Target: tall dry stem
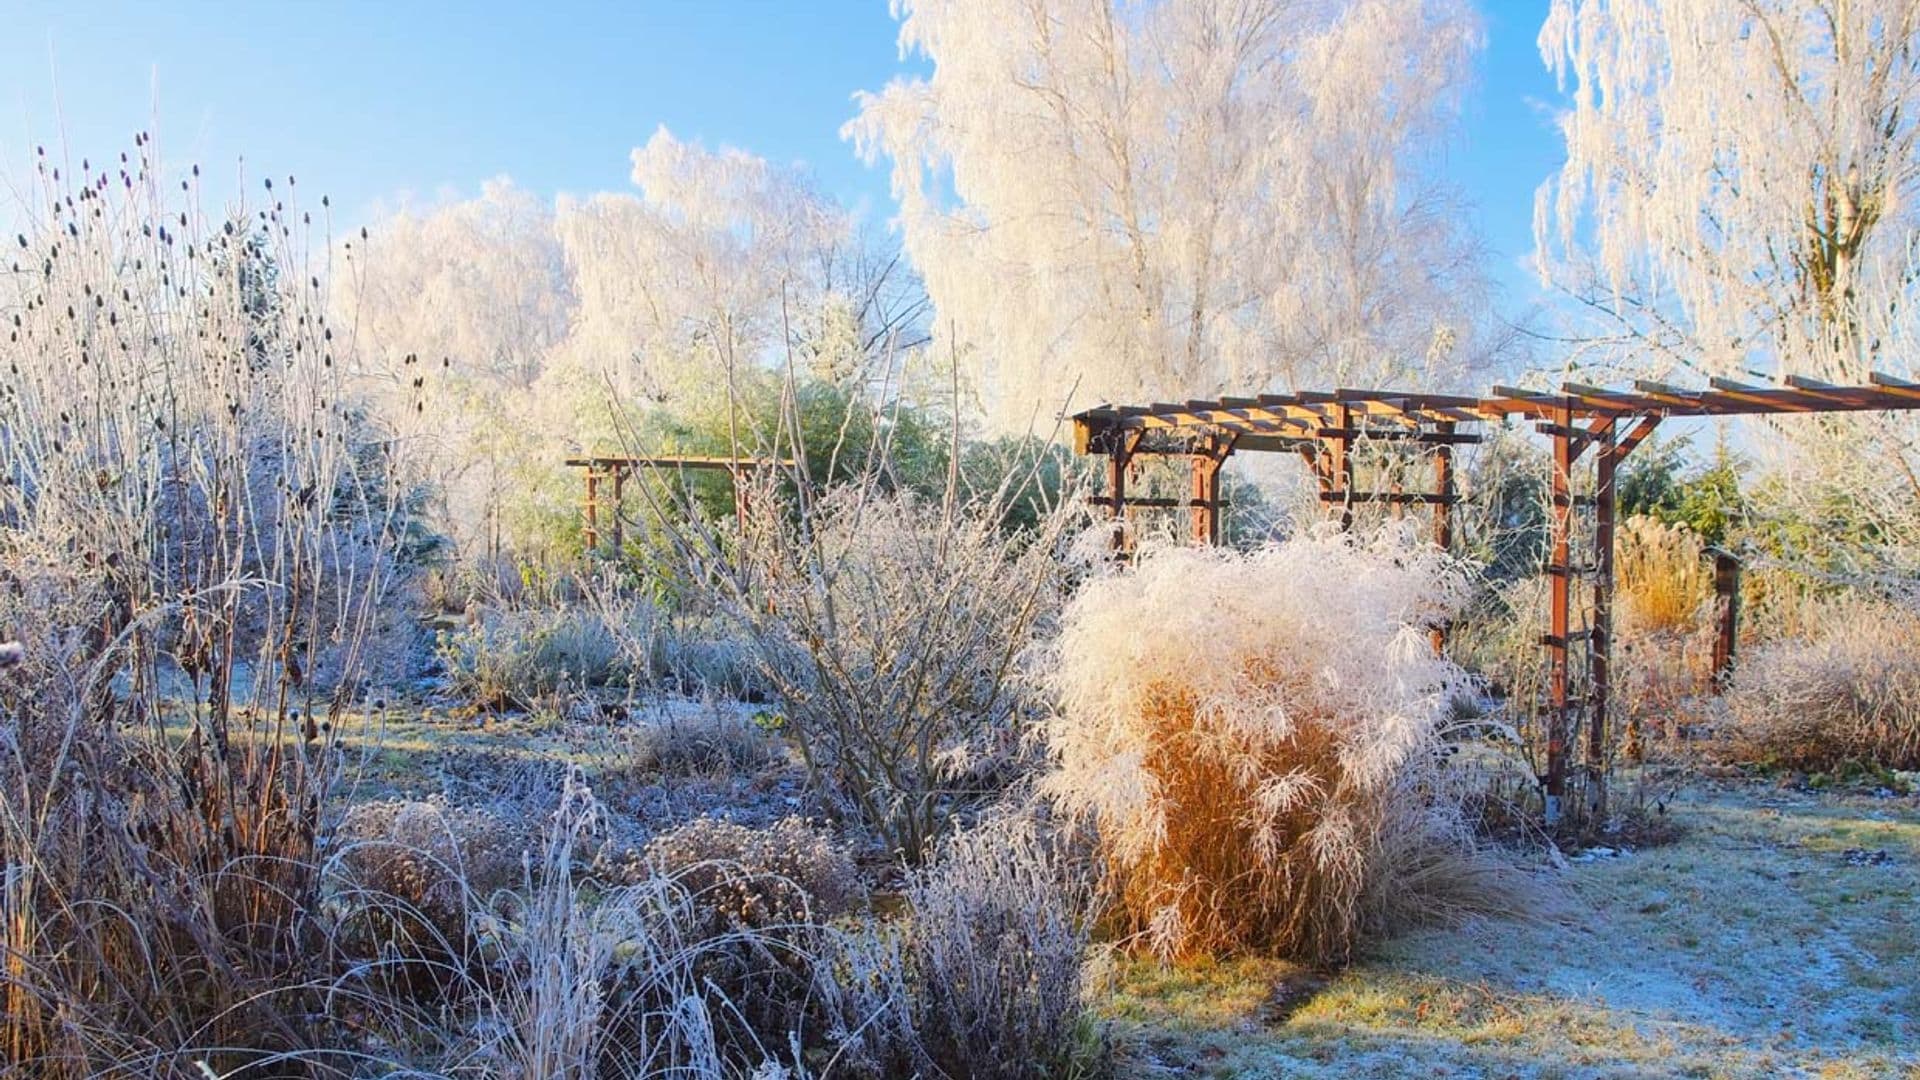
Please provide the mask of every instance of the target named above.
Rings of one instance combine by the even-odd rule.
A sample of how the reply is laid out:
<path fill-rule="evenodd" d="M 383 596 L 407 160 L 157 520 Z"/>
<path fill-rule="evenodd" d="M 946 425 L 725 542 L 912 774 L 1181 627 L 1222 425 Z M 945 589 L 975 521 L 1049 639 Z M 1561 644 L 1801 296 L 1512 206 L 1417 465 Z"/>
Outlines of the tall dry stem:
<path fill-rule="evenodd" d="M 362 650 L 387 579 L 404 500 L 392 477 L 392 448 L 376 439 L 346 388 L 349 342 L 325 319 L 321 262 L 307 253 L 311 219 L 289 177 L 213 215 L 201 207 L 197 171 L 166 167 L 144 134 L 111 165 L 39 155 L 27 223 L 0 278 L 6 378 L 0 393 L 0 626 L 20 635 L 24 661 L 0 679 L 0 844 L 8 871 L 0 892 L 5 972 L 0 999 L 0 1053 L 40 1075 L 197 1075 L 200 1056 L 222 1069 L 312 1045 L 310 955 L 319 815 L 333 771 L 329 727 L 356 694 Z"/>

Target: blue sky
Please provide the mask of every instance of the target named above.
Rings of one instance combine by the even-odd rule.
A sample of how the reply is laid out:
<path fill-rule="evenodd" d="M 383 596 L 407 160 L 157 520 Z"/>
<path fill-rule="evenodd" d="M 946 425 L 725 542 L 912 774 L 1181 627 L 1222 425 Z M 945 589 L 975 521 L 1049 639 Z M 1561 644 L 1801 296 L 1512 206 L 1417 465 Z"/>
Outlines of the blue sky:
<path fill-rule="evenodd" d="M 865 167 L 838 135 L 856 90 L 877 88 L 903 70 L 885 0 L 633 0 L 627 3 L 469 4 L 411 2 L 107 3 L 0 0 L 0 176 L 18 175 L 35 143 L 65 140 L 75 153 L 107 158 L 128 147 L 130 132 L 157 124 L 164 154 L 231 175 L 244 154 L 248 176 L 295 174 L 308 196 L 328 192 L 349 224 L 406 195 L 428 200 L 447 190 L 472 193 L 485 178 L 504 174 L 542 194 L 625 189 L 629 152 L 663 123 L 683 138 L 742 147 L 776 161 L 805 163 L 824 190 L 883 219 L 890 203 L 884 169 Z M 1539 106 L 1556 95 L 1533 44 L 1546 0 L 1482 0 L 1489 38 L 1459 138 L 1445 156 L 1446 175 L 1470 197 L 1497 276 L 1516 306 L 1531 290 L 1512 264 L 1531 249 L 1531 193 L 1560 162 L 1558 142 Z"/>

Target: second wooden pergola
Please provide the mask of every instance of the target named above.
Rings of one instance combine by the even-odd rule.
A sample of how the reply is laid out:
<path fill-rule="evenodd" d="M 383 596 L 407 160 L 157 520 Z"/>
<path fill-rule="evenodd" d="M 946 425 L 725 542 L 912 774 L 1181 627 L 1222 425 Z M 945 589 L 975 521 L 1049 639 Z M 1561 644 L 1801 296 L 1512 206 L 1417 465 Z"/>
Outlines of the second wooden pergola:
<path fill-rule="evenodd" d="M 1716 378 L 1703 390 L 1639 380 L 1627 391 L 1568 382 L 1554 392 L 1495 387 L 1487 397 L 1347 389 L 1089 409 L 1072 417 L 1077 451 L 1107 457 L 1107 487 L 1100 499 L 1115 521 L 1115 544 L 1126 545 L 1128 512 L 1141 507 L 1186 508 L 1195 542 L 1221 543 L 1220 469 L 1231 454 L 1246 451 L 1297 453 L 1312 469 L 1322 503 L 1348 527 L 1358 504 L 1423 505 L 1433 508 L 1433 542 L 1447 548 L 1453 544 L 1453 447 L 1480 441 L 1472 427 L 1486 420 L 1528 419 L 1552 442 L 1548 552 L 1543 571 L 1549 579 L 1549 622 L 1541 639 L 1549 660 L 1546 769 L 1542 778 L 1547 822 L 1559 821 L 1575 770 L 1570 750 L 1584 733 L 1584 751 L 1578 770 L 1590 815 L 1604 815 L 1615 552 L 1616 476 L 1625 458 L 1668 418 L 1906 410 L 1920 409 L 1920 384 L 1877 372 L 1866 385 L 1838 385 L 1792 376 L 1779 385 L 1757 385 Z M 1365 490 L 1356 468 L 1356 448 L 1364 443 L 1399 444 L 1431 458 L 1431 491 Z M 1135 498 L 1127 493 L 1129 467 L 1148 455 L 1189 459 L 1192 490 L 1189 499 Z M 1583 627 L 1574 627 L 1574 595 L 1584 587 L 1589 601 Z M 1581 528 L 1580 514 L 1591 514 L 1591 528 Z M 1591 485 L 1578 473 L 1591 467 Z"/>
<path fill-rule="evenodd" d="M 765 468 L 793 468 L 792 459 L 783 460 L 695 455 L 612 456 L 602 455 L 566 459 L 565 465 L 584 470 L 584 498 L 581 505 L 585 547 L 589 553 L 599 549 L 602 538 L 601 519 L 605 511 L 612 548 L 617 552 L 624 544 L 624 522 L 621 509 L 627 481 L 639 472 L 672 473 L 680 477 L 689 472 L 725 472 L 731 478 L 736 517 L 744 520 L 750 480 Z"/>

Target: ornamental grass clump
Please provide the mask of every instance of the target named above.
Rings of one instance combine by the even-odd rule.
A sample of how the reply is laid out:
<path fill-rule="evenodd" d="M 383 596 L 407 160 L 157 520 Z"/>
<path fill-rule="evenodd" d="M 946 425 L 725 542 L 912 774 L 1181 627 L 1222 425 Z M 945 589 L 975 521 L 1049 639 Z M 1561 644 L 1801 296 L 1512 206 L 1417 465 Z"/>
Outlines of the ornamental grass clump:
<path fill-rule="evenodd" d="M 1617 541 L 1616 579 L 1619 631 L 1647 638 L 1662 633 L 1684 635 L 1695 629 L 1712 596 L 1712 574 L 1703 540 L 1685 525 L 1665 524 L 1651 517 L 1633 516 L 1622 522 Z"/>
<path fill-rule="evenodd" d="M 1732 719 L 1730 747 L 1738 757 L 1779 767 L 1815 772 L 1866 766 L 1902 770 L 1920 768 L 1920 661 L 1913 648 L 1920 639 L 1920 615 L 1908 608 L 1872 599 L 1848 598 L 1813 607 L 1806 637 L 1769 643 L 1741 658 L 1725 701 Z"/>
<path fill-rule="evenodd" d="M 1116 914 L 1126 928 L 1167 959 L 1254 950 L 1325 963 L 1346 959 L 1363 933 L 1407 917 L 1441 915 L 1489 902 L 1473 884 L 1489 867 L 1475 851 L 1441 747 L 1449 700 L 1467 681 L 1461 669 L 1433 652 L 1427 630 L 1459 609 L 1470 583 L 1466 567 L 1406 532 L 1390 531 L 1368 541 L 1320 531 L 1242 555 L 1213 549 L 1170 549 L 1143 554 L 1134 570 L 1090 583 L 1066 608 L 1053 679 L 1060 707 L 1047 733 L 1058 766 L 1045 785 L 1058 803 L 1092 821 L 1114 879 Z"/>
<path fill-rule="evenodd" d="M 827 940 L 815 972 L 821 1020 L 834 1065 L 821 1073 L 863 1080 L 908 1076 L 1024 1080 L 1105 1075 L 1111 1063 L 1106 1031 L 1090 1012 L 1084 966 L 1094 910 L 1094 885 L 1077 848 L 1030 813 L 1001 807 L 973 827 L 943 837 L 928 863 L 909 872 L 903 883 L 903 910 L 892 921 L 866 919 Z"/>

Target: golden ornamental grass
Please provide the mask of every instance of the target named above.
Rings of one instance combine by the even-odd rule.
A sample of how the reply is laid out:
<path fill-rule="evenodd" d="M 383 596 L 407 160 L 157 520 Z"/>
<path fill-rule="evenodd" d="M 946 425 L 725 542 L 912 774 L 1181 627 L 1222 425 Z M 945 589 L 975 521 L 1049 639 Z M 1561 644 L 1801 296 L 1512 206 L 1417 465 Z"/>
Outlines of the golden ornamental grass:
<path fill-rule="evenodd" d="M 1616 599 L 1620 633 L 1640 637 L 1658 633 L 1685 633 L 1696 625 L 1712 594 L 1712 573 L 1705 557 L 1705 547 L 1698 535 L 1684 525 L 1667 524 L 1646 516 L 1632 516 L 1621 523 L 1616 540 Z"/>
<path fill-rule="evenodd" d="M 1089 584 L 1067 608 L 1056 660 L 1060 712 L 1047 731 L 1057 765 L 1045 787 L 1061 806 L 1092 821 L 1115 883 L 1118 917 L 1166 959 L 1256 950 L 1317 962 L 1340 961 L 1386 918 L 1438 913 L 1472 902 L 1438 866 L 1475 864 L 1478 858 L 1442 762 L 1442 724 L 1465 675 L 1431 650 L 1426 631 L 1457 608 L 1468 582 L 1463 567 L 1406 532 L 1392 530 L 1370 541 L 1320 532 L 1247 554 L 1185 548 L 1146 553 L 1132 571 Z"/>

